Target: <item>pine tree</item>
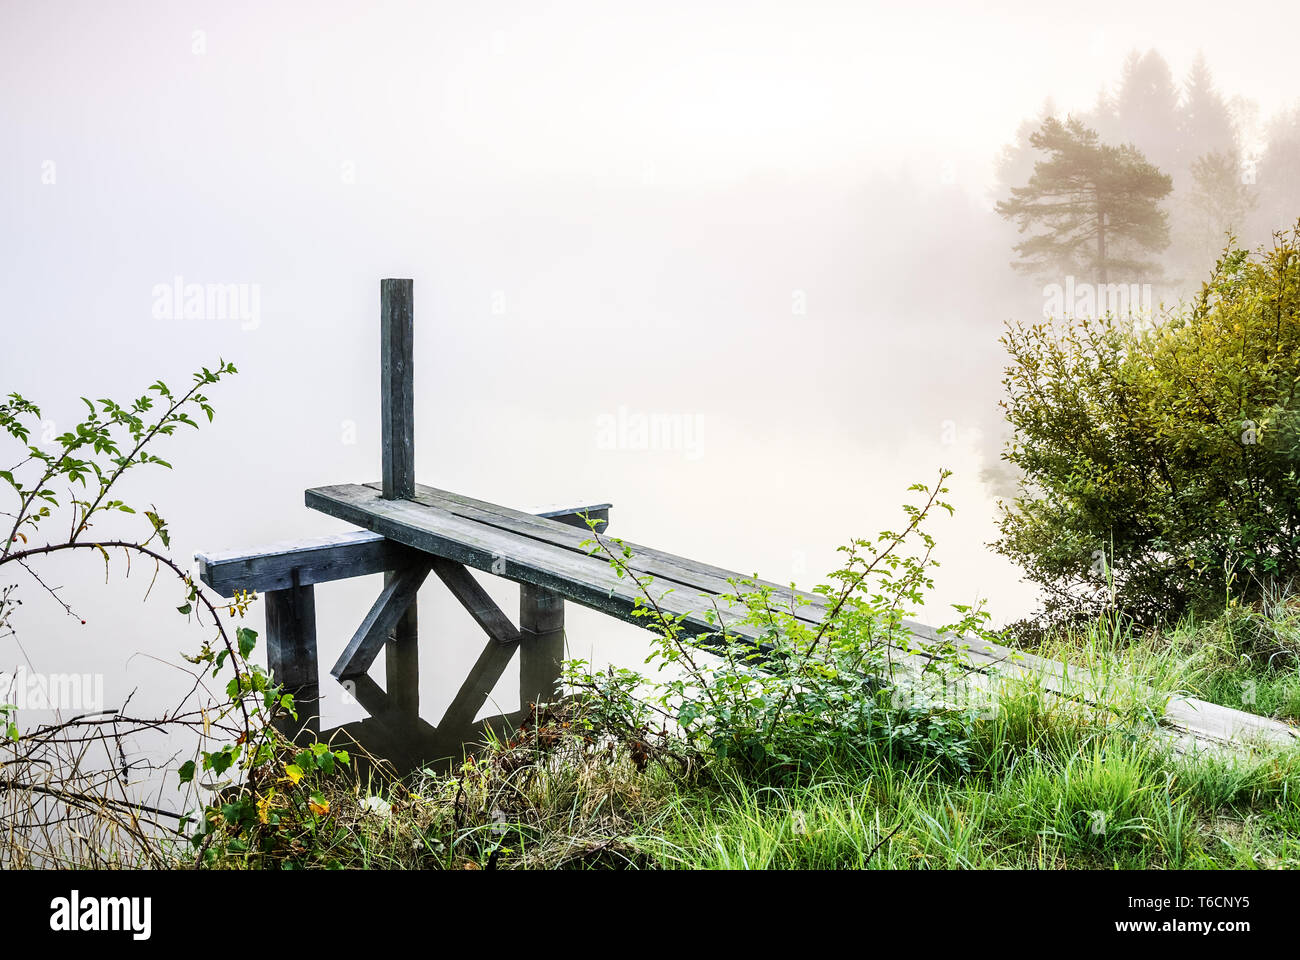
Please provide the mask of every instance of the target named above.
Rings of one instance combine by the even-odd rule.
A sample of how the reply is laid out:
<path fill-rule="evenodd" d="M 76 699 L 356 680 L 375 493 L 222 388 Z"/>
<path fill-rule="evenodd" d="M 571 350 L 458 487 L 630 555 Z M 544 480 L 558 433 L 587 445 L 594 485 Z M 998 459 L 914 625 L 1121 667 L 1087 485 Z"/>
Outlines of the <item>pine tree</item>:
<path fill-rule="evenodd" d="M 1012 189 L 1011 198 L 996 205 L 1000 216 L 1016 222 L 1022 234 L 1032 227 L 1045 228 L 1014 247 L 1020 257 L 1013 265 L 1030 273 L 1080 272 L 1097 276 L 1102 285 L 1119 275 L 1157 272 L 1156 264 L 1138 257 L 1142 252 L 1163 250 L 1169 243 L 1168 219 L 1159 202 L 1170 193 L 1172 182 L 1131 145 L 1118 147 L 1101 143 L 1096 133 L 1077 120 L 1048 118 L 1031 138 L 1033 147 L 1049 155 L 1037 163 L 1026 186 Z"/>
<path fill-rule="evenodd" d="M 998 199 L 1008 199 L 1012 187 L 1024 183 L 1032 173 L 1036 160 L 1036 152 L 1031 142 L 1032 137 L 1044 121 L 1058 114 L 1056 105 L 1051 97 L 1044 100 L 1036 118 L 1023 120 L 1017 129 L 1014 142 L 1003 147 L 996 161 L 996 175 L 998 183 L 996 194 Z"/>
<path fill-rule="evenodd" d="M 1182 102 L 1179 109 L 1179 168 L 1175 173 L 1176 185 L 1172 220 L 1175 248 L 1168 258 L 1186 278 L 1202 277 L 1212 268 L 1230 235 L 1241 236 L 1256 198 L 1244 179 L 1236 127 L 1229 106 L 1217 91 L 1204 56 L 1198 53 L 1184 84 Z"/>
<path fill-rule="evenodd" d="M 1179 93 L 1168 64 L 1158 52 L 1150 50 L 1143 54 L 1131 52 L 1125 63 L 1114 103 L 1116 125 L 1114 134 L 1107 137 L 1111 142 L 1131 143 L 1162 170 L 1171 171 L 1176 169 L 1180 138 L 1178 109 Z"/>
<path fill-rule="evenodd" d="M 1191 185 L 1186 201 L 1189 212 L 1185 242 L 1202 267 L 1210 268 L 1227 242 L 1228 235 L 1237 236 L 1247 227 L 1248 218 L 1256 204 L 1256 197 L 1242 180 L 1238 162 L 1231 153 L 1210 152 L 1192 162 Z"/>
<path fill-rule="evenodd" d="M 1256 234 L 1265 235 L 1294 223 L 1300 214 L 1300 102 L 1283 111 L 1268 124 L 1267 144 L 1256 171 L 1257 183 L 1260 194 L 1260 205 Z"/>
<path fill-rule="evenodd" d="M 1183 101 L 1179 111 L 1180 143 L 1183 164 L 1189 165 L 1208 154 L 1222 154 L 1237 158 L 1238 146 L 1232 117 L 1227 104 L 1215 88 L 1211 73 L 1203 55 L 1198 53 L 1184 85 Z"/>

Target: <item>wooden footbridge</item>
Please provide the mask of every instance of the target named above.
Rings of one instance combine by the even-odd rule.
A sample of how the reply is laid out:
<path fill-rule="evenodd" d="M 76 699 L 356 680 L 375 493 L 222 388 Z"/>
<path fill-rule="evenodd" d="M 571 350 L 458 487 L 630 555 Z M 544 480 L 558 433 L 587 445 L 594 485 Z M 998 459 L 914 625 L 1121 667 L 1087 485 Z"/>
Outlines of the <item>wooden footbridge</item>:
<path fill-rule="evenodd" d="M 415 335 L 411 279 L 381 281 L 382 480 L 374 483 L 324 486 L 306 490 L 306 505 L 357 526 L 356 532 L 252 550 L 197 555 L 201 580 L 224 598 L 243 590 L 261 593 L 265 603 L 268 668 L 306 707 L 331 692 L 356 698 L 370 719 L 340 728 L 363 744 L 381 742 L 389 760 L 402 767 L 454 754 L 486 725 L 500 729 L 518 721 L 520 714 L 502 714 L 474 721 L 518 651 L 521 707 L 555 697 L 564 653 L 564 603 L 569 600 L 643 627 L 633 613 L 642 588 L 616 575 L 605 558 L 590 554 L 588 517 L 602 533 L 609 523 L 609 503 L 585 503 L 532 514 L 415 483 L 414 461 L 413 341 Z M 440 722 L 432 726 L 419 716 L 416 595 L 432 572 L 487 634 L 485 646 Z M 649 589 L 664 612 L 681 616 L 683 626 L 705 643 L 719 630 L 710 611 L 734 612 L 722 598 L 737 591 L 732 581 L 755 582 L 787 597 L 791 588 L 629 542 L 631 572 L 653 578 Z M 1184 746 L 1295 742 L 1297 731 L 1283 723 L 1189 698 L 1174 698 L 1165 706 L 1161 726 Z M 318 672 L 314 585 L 383 572 L 384 586 L 323 683 Z M 1075 668 L 981 641 L 963 650 L 971 681 L 981 686 L 1001 677 L 1028 679 L 1053 696 L 1089 699 L 1100 680 Z M 519 583 L 518 625 L 495 603 L 469 570 L 473 569 Z M 913 671 L 928 659 L 927 647 L 938 639 L 932 628 L 909 622 L 915 641 L 895 651 L 896 662 Z M 827 613 L 823 595 L 798 593 L 797 616 L 815 624 Z M 387 682 L 382 690 L 367 673 L 383 651 Z M 755 629 L 729 625 L 729 632 L 762 643 Z M 333 735 L 320 729 L 319 715 L 302 718 L 313 735 Z"/>

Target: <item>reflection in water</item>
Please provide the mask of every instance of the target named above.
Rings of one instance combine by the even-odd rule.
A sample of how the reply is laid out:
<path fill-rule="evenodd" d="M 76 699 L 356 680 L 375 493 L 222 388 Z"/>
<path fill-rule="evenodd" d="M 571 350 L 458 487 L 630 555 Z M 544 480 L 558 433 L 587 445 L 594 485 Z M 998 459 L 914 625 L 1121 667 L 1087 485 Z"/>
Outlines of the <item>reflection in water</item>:
<path fill-rule="evenodd" d="M 325 731 L 323 739 L 331 744 L 351 751 L 356 775 L 362 783 L 376 775 L 391 776 L 400 776 L 426 768 L 449 772 L 469 753 L 484 742 L 489 729 L 496 736 L 505 737 L 523 721 L 528 711 L 517 711 L 511 714 L 492 717 L 456 728 L 434 727 L 417 717 L 413 723 L 405 718 L 401 725 L 388 723 L 376 717 L 354 722 Z"/>
<path fill-rule="evenodd" d="M 516 728 L 529 712 L 529 704 L 552 698 L 558 690 L 564 641 L 563 629 L 540 633 L 524 631 L 518 643 L 502 643 L 490 638 L 436 727 L 419 715 L 417 671 L 403 673 L 401 665 L 414 663 L 414 658 L 386 656 L 387 691 L 368 675 L 339 682 L 328 677 L 326 693 L 351 698 L 368 714 L 366 718 L 322 730 L 320 720 L 321 689 L 319 685 L 293 690 L 299 719 L 285 718 L 280 730 L 300 742 L 323 741 L 348 749 L 355 746 L 356 774 L 363 780 L 377 772 L 376 762 L 381 762 L 383 776 L 402 775 L 427 767 L 448 767 L 483 743 L 488 731 L 500 736 Z M 520 710 L 476 719 L 519 648 Z"/>

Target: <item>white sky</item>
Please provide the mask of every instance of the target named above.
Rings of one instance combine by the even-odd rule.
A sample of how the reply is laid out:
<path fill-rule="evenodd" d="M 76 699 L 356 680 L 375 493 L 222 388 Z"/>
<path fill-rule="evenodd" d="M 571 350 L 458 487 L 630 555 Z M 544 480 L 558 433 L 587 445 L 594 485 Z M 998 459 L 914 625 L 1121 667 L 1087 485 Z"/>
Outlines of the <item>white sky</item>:
<path fill-rule="evenodd" d="M 974 185 L 986 180 L 992 155 L 1049 94 L 1064 108 L 1090 106 L 1101 84 L 1113 82 L 1128 50 L 1156 46 L 1181 79 L 1197 49 L 1205 50 L 1223 92 L 1257 98 L 1266 115 L 1295 96 L 1292 43 L 1300 17 L 1291 3 L 1255 4 L 1230 17 L 1213 3 L 712 3 L 498 3 L 491 6 L 432 3 L 26 3 L 7 0 L 0 40 L 0 67 L 10 119 L 44 135 L 48 151 L 69 128 L 121 142 L 183 140 L 221 152 L 232 165 L 270 160 L 293 164 L 308 178 L 312 163 L 356 162 L 362 174 L 400 180 L 411 170 L 480 178 L 599 174 L 696 182 L 736 181 L 753 172 L 855 176 L 882 170 L 955 167 L 959 180 Z M 206 55 L 190 53 L 195 30 L 205 31 Z"/>

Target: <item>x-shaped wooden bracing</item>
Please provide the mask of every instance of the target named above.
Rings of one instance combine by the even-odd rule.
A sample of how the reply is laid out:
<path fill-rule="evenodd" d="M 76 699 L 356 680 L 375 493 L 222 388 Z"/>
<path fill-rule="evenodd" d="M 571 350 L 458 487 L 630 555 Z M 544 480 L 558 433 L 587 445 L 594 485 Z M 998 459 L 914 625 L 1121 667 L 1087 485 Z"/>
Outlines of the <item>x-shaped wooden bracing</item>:
<path fill-rule="evenodd" d="M 471 724 L 527 635 L 563 633 L 562 604 L 528 584 L 521 584 L 521 625 L 517 627 L 462 564 L 407 547 L 366 530 L 357 532 L 276 545 L 257 550 L 197 555 L 201 580 L 225 598 L 244 590 L 262 593 L 266 604 L 268 664 L 276 678 L 292 687 L 314 687 L 317 683 L 314 584 L 385 572 L 386 584 L 330 673 L 338 680 L 347 681 L 352 694 L 371 715 L 378 715 L 387 695 L 366 675 L 432 570 L 487 635 L 489 639 L 437 727 L 455 729 Z M 587 530 L 587 516 L 604 528 L 609 519 L 609 503 L 537 511 L 536 515 Z"/>

